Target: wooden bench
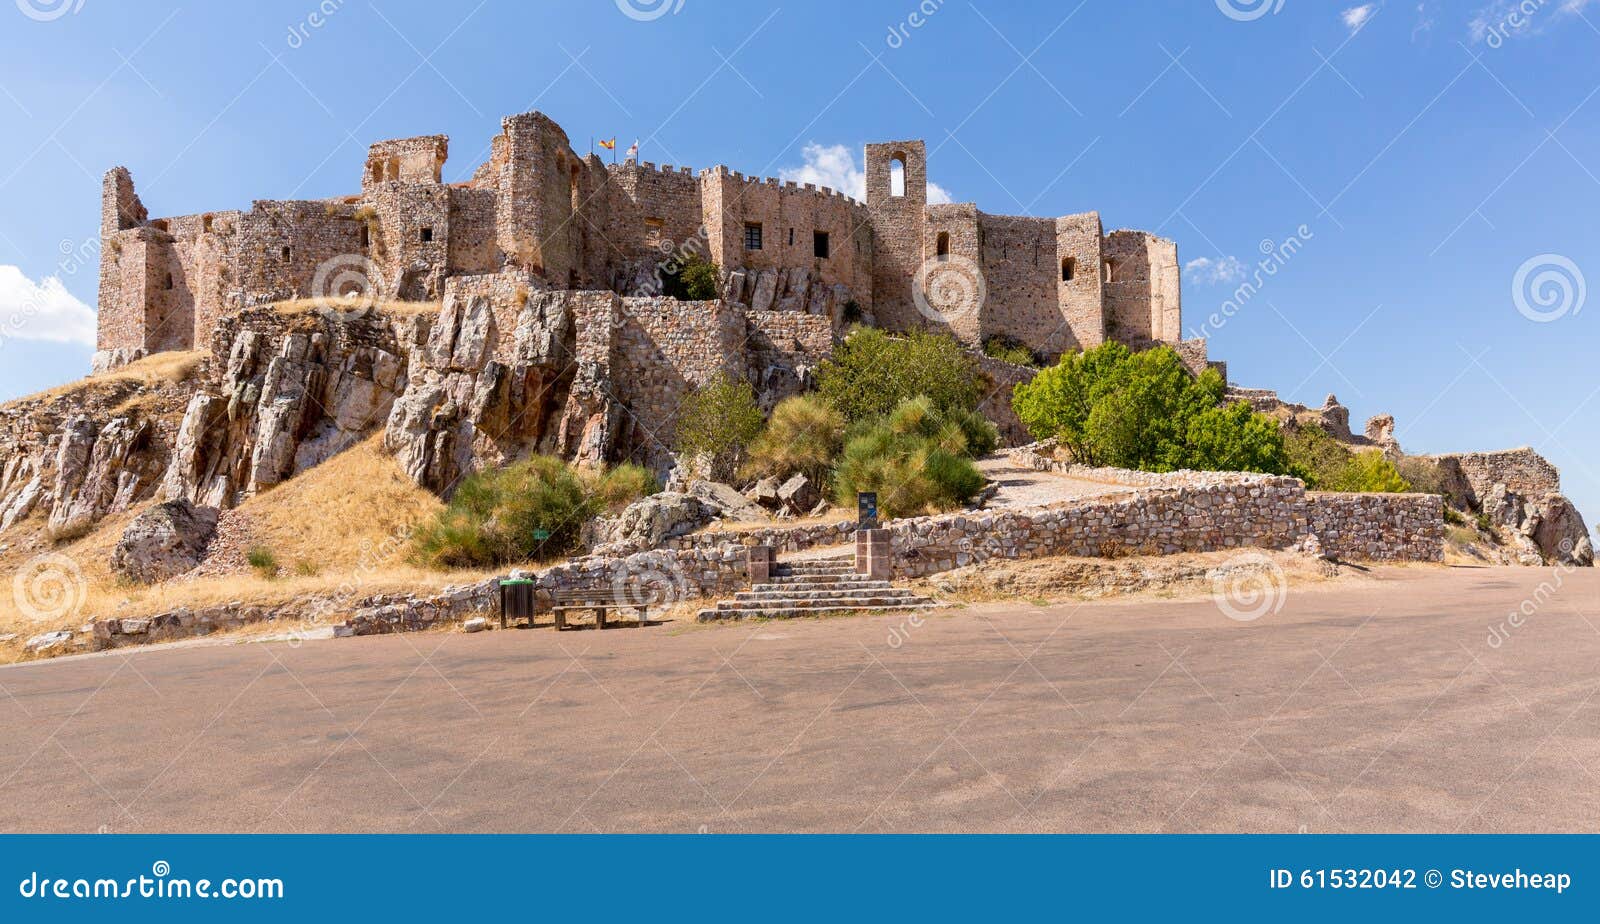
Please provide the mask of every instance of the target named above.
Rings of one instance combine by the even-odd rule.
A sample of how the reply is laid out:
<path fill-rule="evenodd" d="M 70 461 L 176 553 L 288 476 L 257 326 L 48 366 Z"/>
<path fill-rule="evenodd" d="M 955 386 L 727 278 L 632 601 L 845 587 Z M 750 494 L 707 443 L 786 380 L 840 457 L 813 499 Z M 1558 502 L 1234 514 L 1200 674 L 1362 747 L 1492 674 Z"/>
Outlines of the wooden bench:
<path fill-rule="evenodd" d="M 613 610 L 621 611 L 630 609 L 636 611 L 638 624 L 642 626 L 648 624 L 648 608 L 642 605 L 620 603 L 614 594 L 608 591 L 589 589 L 561 590 L 552 595 L 552 607 L 557 631 L 567 628 L 567 613 L 572 612 L 592 611 L 595 616 L 597 629 L 607 628 L 607 612 Z"/>

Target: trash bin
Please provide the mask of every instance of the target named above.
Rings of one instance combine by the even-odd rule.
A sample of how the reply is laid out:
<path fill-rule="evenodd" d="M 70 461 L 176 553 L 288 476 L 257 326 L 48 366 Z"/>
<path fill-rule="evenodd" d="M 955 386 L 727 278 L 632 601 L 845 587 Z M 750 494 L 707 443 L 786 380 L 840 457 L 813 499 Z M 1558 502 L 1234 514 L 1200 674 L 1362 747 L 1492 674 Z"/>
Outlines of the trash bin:
<path fill-rule="evenodd" d="M 499 581 L 500 599 L 500 619 L 502 628 L 506 628 L 508 620 L 527 619 L 529 627 L 533 626 L 535 606 L 535 581 L 528 579 L 507 579 Z"/>

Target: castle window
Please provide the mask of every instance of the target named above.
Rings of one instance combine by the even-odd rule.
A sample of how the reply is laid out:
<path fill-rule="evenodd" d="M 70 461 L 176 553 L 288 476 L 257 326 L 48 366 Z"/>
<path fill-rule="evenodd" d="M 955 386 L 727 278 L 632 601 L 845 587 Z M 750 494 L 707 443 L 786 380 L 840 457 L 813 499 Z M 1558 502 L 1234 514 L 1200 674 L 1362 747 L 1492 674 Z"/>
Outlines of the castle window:
<path fill-rule="evenodd" d="M 170 273 L 166 273 L 164 279 L 164 289 L 170 290 L 174 288 L 174 276 Z"/>
<path fill-rule="evenodd" d="M 1103 263 L 1103 283 L 1111 283 L 1115 281 L 1115 262 L 1106 259 Z"/>
<path fill-rule="evenodd" d="M 746 223 L 744 227 L 745 249 L 751 251 L 758 251 L 763 249 L 762 225 L 758 223 Z"/>
<path fill-rule="evenodd" d="M 941 232 L 937 235 L 936 242 L 936 259 L 942 262 L 947 260 L 950 252 L 950 237 L 948 232 Z"/>
<path fill-rule="evenodd" d="M 292 255 L 292 248 L 288 246 L 283 246 L 280 252 L 281 258 L 283 262 L 290 262 Z"/>
<path fill-rule="evenodd" d="M 362 224 L 358 231 L 359 239 L 359 246 L 366 248 L 370 246 L 370 228 L 367 224 Z"/>
<path fill-rule="evenodd" d="M 897 154 L 890 159 L 890 197 L 903 197 L 905 193 L 905 182 L 906 164 L 904 155 Z"/>
<path fill-rule="evenodd" d="M 664 226 L 663 220 L 658 218 L 646 218 L 644 223 L 646 242 L 653 244 L 658 243 L 661 239 Z"/>
<path fill-rule="evenodd" d="M 815 231 L 813 236 L 814 240 L 814 256 L 818 259 L 827 259 L 830 254 L 830 242 L 829 233 L 824 231 Z"/>
<path fill-rule="evenodd" d="M 420 241 L 424 243 L 432 242 L 433 238 L 433 229 L 430 227 L 422 227 L 420 230 Z"/>
<path fill-rule="evenodd" d="M 1075 259 L 1071 257 L 1065 257 L 1061 262 L 1061 281 L 1066 282 L 1073 280 L 1075 273 Z"/>

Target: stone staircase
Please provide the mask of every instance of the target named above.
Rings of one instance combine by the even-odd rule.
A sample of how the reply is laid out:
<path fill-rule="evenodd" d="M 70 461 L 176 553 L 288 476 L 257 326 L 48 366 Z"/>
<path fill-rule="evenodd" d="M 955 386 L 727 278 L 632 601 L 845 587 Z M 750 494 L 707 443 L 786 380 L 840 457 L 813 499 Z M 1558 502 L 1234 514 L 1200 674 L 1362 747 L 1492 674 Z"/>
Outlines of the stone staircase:
<path fill-rule="evenodd" d="M 755 618 L 789 618 L 868 611 L 926 609 L 936 605 L 933 601 L 892 585 L 889 581 L 871 579 L 855 572 L 854 556 L 777 563 L 768 582 L 754 584 L 750 590 L 737 593 L 734 599 L 719 601 L 714 609 L 701 611 L 696 618 L 701 622 Z"/>

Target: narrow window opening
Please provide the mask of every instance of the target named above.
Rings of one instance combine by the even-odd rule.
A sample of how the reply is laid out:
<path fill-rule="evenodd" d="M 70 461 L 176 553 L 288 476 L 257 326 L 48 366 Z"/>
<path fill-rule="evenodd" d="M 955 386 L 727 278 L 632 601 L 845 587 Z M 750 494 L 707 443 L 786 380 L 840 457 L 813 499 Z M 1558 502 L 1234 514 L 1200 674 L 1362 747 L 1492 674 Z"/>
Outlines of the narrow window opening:
<path fill-rule="evenodd" d="M 1103 262 L 1103 283 L 1111 283 L 1115 281 L 1115 265 L 1113 261 L 1107 260 Z"/>
<path fill-rule="evenodd" d="M 890 162 L 890 197 L 903 197 L 905 193 L 905 185 L 906 163 L 903 155 L 895 155 Z"/>
<path fill-rule="evenodd" d="M 937 235 L 936 242 L 936 256 L 938 260 L 943 261 L 948 259 L 950 248 L 950 237 L 948 232 L 941 232 Z"/>
<path fill-rule="evenodd" d="M 830 241 L 828 232 L 820 231 L 814 232 L 814 256 L 818 259 L 827 259 L 830 254 Z"/>
<path fill-rule="evenodd" d="M 793 247 L 794 243 L 794 230 L 796 230 L 792 227 L 788 229 L 788 245 Z"/>
<path fill-rule="evenodd" d="M 431 226 L 425 226 L 420 229 L 420 241 L 424 243 L 433 242 L 433 230 Z"/>
<path fill-rule="evenodd" d="M 165 274 L 164 281 L 164 288 L 171 291 L 174 287 L 174 277 L 170 272 Z"/>
<path fill-rule="evenodd" d="M 745 228 L 745 249 L 751 251 L 757 251 L 762 250 L 763 244 L 762 225 L 758 223 L 746 223 Z"/>
<path fill-rule="evenodd" d="M 1069 282 L 1073 280 L 1075 273 L 1075 259 L 1071 257 L 1067 257 L 1062 259 L 1061 266 L 1061 280 L 1064 282 Z"/>
<path fill-rule="evenodd" d="M 359 229 L 358 233 L 359 237 L 359 244 L 362 248 L 366 248 L 370 246 L 370 228 L 367 224 L 362 224 Z"/>
<path fill-rule="evenodd" d="M 282 246 L 280 253 L 282 261 L 287 263 L 291 260 L 292 254 L 292 248 L 288 246 Z"/>

